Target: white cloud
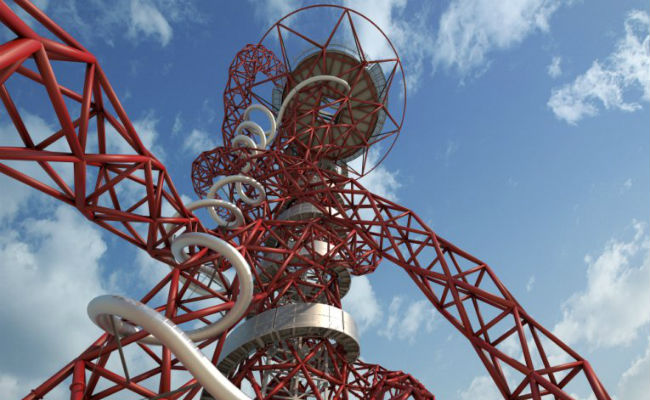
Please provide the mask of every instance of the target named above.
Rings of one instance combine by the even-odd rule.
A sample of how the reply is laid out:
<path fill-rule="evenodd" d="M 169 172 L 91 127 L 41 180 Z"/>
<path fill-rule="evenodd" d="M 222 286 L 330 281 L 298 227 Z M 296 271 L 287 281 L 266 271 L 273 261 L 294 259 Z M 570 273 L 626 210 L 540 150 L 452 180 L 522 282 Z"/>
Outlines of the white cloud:
<path fill-rule="evenodd" d="M 526 284 L 526 291 L 528 292 L 532 291 L 533 287 L 535 283 L 536 279 L 534 275 L 532 275 L 529 279 Z"/>
<path fill-rule="evenodd" d="M 425 62 L 431 58 L 433 53 L 432 37 L 433 33 L 430 28 L 430 4 L 424 3 L 417 3 L 417 9 L 406 12 L 408 0 L 366 0 L 358 1 L 345 0 L 344 5 L 366 16 L 382 30 L 394 45 L 402 61 L 405 72 L 407 89 L 414 94 L 419 88 L 421 78 L 425 70 Z M 359 38 L 365 52 L 373 58 L 390 57 L 393 53 L 385 39 L 377 34 L 376 29 L 371 24 L 361 23 L 356 26 Z"/>
<path fill-rule="evenodd" d="M 162 46 L 166 46 L 172 38 L 173 32 L 171 26 L 162 14 L 151 1 L 145 0 L 132 0 L 130 6 L 130 19 L 128 25 L 128 36 L 136 40 L 140 39 L 141 35 L 154 37 L 158 39 Z"/>
<path fill-rule="evenodd" d="M 351 286 L 349 291 L 342 301 L 344 309 L 351 314 L 356 323 L 359 330 L 362 333 L 370 327 L 379 323 L 382 317 L 382 311 L 378 302 L 374 291 L 370 282 L 366 276 L 352 276 Z"/>
<path fill-rule="evenodd" d="M 109 7 L 101 0 L 62 0 L 53 3 L 47 13 L 58 22 L 66 21 L 65 29 L 70 31 L 73 35 L 81 38 L 82 42 L 90 42 L 96 39 L 102 40 L 112 46 L 115 45 L 115 38 L 122 37 L 129 39 L 130 43 L 136 45 L 147 40 L 158 42 L 161 46 L 165 46 L 173 39 L 173 26 L 184 22 L 205 23 L 205 16 L 196 7 L 195 3 L 175 0 L 114 0 Z M 79 9 L 86 9 L 82 18 L 79 13 Z"/>
<path fill-rule="evenodd" d="M 583 341 L 595 348 L 621 346 L 628 345 L 647 329 L 650 318 L 650 243 L 643 224 L 634 221 L 635 235 L 627 242 L 613 239 L 609 241 L 598 257 L 586 256 L 584 261 L 588 264 L 587 275 L 587 287 L 570 297 L 562 306 L 563 318 L 553 329 L 553 333 L 569 345 Z M 645 399 L 649 390 L 647 377 L 650 370 L 650 345 L 644 355 L 633 361 L 627 371 L 623 373 L 618 385 L 619 399 Z M 467 389 L 458 393 L 461 399 L 493 399 L 501 398 L 489 376 L 482 375 L 474 378 Z M 570 361 L 568 354 L 550 343 L 546 338 L 542 340 L 551 365 L 556 365 Z M 512 358 L 524 362 L 520 344 L 514 335 L 499 345 L 499 349 Z M 511 386 L 516 383 L 511 381 L 506 370 L 506 376 Z M 528 344 L 529 348 L 535 348 L 531 338 Z M 529 282 L 534 282 L 534 277 L 530 277 Z M 573 398 L 583 398 L 572 394 Z"/>
<path fill-rule="evenodd" d="M 460 147 L 459 141 L 454 140 L 447 140 L 446 145 L 439 151 L 438 158 L 442 159 L 447 167 L 448 166 L 452 158 L 457 152 Z"/>
<path fill-rule="evenodd" d="M 0 221 L 11 221 L 16 215 L 21 206 L 27 203 L 37 191 L 3 174 L 0 174 L 0 186 L 6 190 L 0 190 Z M 37 115 L 21 109 L 20 113 L 24 123 L 34 142 L 38 143 L 56 131 L 56 127 Z M 29 176 L 53 187 L 59 188 L 36 162 L 11 161 L 7 160 L 5 164 Z M 24 146 L 12 122 L 5 120 L 0 126 L 0 134 L 3 138 L 3 145 L 20 147 Z M 50 165 L 68 185 L 72 185 L 73 177 L 73 167 L 65 163 L 50 163 Z M 50 151 L 70 152 L 66 140 L 59 140 L 46 149 Z"/>
<path fill-rule="evenodd" d="M 4 206 L 0 209 L 0 218 L 12 224 L 0 226 L 0 273 L 4 277 L 0 282 L 0 303 L 7 305 L 0 310 L 0 318 L 3 322 L 0 332 L 0 392 L 11 398 L 18 398 L 80 353 L 102 333 L 87 317 L 86 306 L 91 299 L 107 290 L 119 292 L 118 283 L 123 282 L 124 274 L 111 273 L 108 277 L 100 262 L 106 250 L 106 245 L 99 230 L 68 206 L 56 206 L 54 201 L 23 184 L 13 181 L 2 174 L 0 181 L 6 190 L 0 191 L 0 200 Z M 32 136 L 38 141 L 57 130 L 39 116 L 21 110 L 21 114 Z M 155 149 L 156 132 L 155 127 L 157 121 L 151 113 L 134 123 L 145 145 Z M 48 183 L 46 175 L 36 163 L 19 163 L 16 168 Z M 6 144 L 20 146 L 17 133 L 11 124 L 0 125 L 0 132 L 5 138 Z M 135 270 L 133 276 L 144 284 L 152 282 L 156 270 Z M 29 208 L 40 210 L 35 214 L 32 209 L 29 215 L 40 215 L 44 212 L 52 212 L 47 218 L 18 219 Z M 48 398 L 65 398 L 67 389 L 65 383 L 49 394 Z M 72 178 L 72 171 L 53 164 L 68 183 Z M 59 141 L 48 150 L 69 151 L 64 141 Z M 118 359 L 113 357 L 111 369 L 121 371 Z M 138 367 L 138 357 L 129 359 L 130 365 Z M 122 150 L 132 152 L 113 141 L 113 150 L 121 146 Z M 158 262 L 158 270 L 164 272 L 166 267 Z"/>
<path fill-rule="evenodd" d="M 561 62 L 562 58 L 558 56 L 554 56 L 552 60 L 547 69 L 548 74 L 553 78 L 557 78 L 558 77 L 562 74 Z"/>
<path fill-rule="evenodd" d="M 161 281 L 170 271 L 170 267 L 166 264 L 154 259 L 145 251 L 141 249 L 135 248 L 132 250 L 136 252 L 135 263 L 135 269 L 129 273 L 131 274 L 130 281 L 137 282 L 137 286 L 144 291 L 148 291 Z M 152 304 L 159 304 L 165 302 L 166 290 L 161 290 L 152 301 Z"/>
<path fill-rule="evenodd" d="M 384 327 L 377 333 L 389 339 L 397 338 L 401 340 L 407 340 L 411 343 L 414 343 L 417 334 L 422 331 L 429 333 L 434 330 L 437 313 L 428 300 L 422 300 L 410 302 L 407 307 L 403 307 L 405 299 L 401 296 L 394 296 L 389 306 L 388 319 Z"/>
<path fill-rule="evenodd" d="M 373 193 L 391 200 L 395 200 L 398 198 L 397 191 L 401 186 L 401 184 L 397 178 L 397 172 L 392 172 L 387 169 L 382 167 L 378 167 L 369 174 L 360 179 L 360 183 Z"/>
<path fill-rule="evenodd" d="M 8 398 L 21 398 L 26 392 L 19 386 L 18 381 L 15 377 L 7 374 L 8 375 L 0 375 L 0 392 Z"/>
<path fill-rule="evenodd" d="M 86 305 L 91 299 L 104 292 L 101 275 L 102 269 L 100 261 L 107 248 L 98 229 L 94 227 L 73 209 L 66 206 L 58 206 L 50 218 L 42 219 L 29 219 L 0 231 L 0 273 L 4 277 L 0 282 L 0 302 L 7 306 L 0 308 L 0 319 L 3 323 L 0 353 L 0 386 L 9 390 L 15 385 L 23 395 L 38 380 L 55 371 L 83 350 L 101 333 L 86 316 Z"/>
<path fill-rule="evenodd" d="M 387 35 L 389 39 L 398 41 L 403 40 L 394 36 L 400 36 L 404 34 L 401 22 L 397 17 L 402 14 L 407 4 L 407 0 L 380 0 L 378 1 L 366 0 L 360 1 L 345 1 L 344 5 L 366 16 L 378 26 Z M 357 33 L 360 39 L 361 44 L 365 52 L 372 57 L 378 57 L 388 55 L 391 51 L 387 43 L 380 37 L 374 34 L 375 28 L 370 25 L 364 23 L 357 27 Z"/>
<path fill-rule="evenodd" d="M 0 302 L 5 305 L 0 310 L 2 325 L 0 332 L 0 392 L 8 398 L 19 398 L 77 355 L 102 333 L 87 317 L 86 306 L 91 299 L 107 290 L 120 292 L 117 282 L 123 282 L 124 274 L 111 273 L 109 277 L 100 262 L 107 249 L 99 229 L 90 223 L 69 206 L 55 206 L 56 202 L 28 187 L 1 175 L 0 182 L 6 190 L 0 191 L 0 200 L 3 206 L 0 212 L 1 219 L 12 223 L 0 226 L 0 274 L 4 277 L 0 282 Z M 21 110 L 21 116 L 36 142 L 56 130 L 39 116 Z M 145 145 L 155 148 L 156 119 L 150 114 L 134 123 Z M 135 269 L 134 274 L 145 285 L 151 282 L 156 273 L 169 271 L 167 266 L 156 262 L 157 271 Z M 0 132 L 5 138 L 5 144 L 21 146 L 13 126 L 7 123 L 0 125 Z M 44 172 L 34 163 L 20 163 L 15 168 L 47 182 Z M 130 367 L 141 368 L 149 358 L 141 353 L 128 356 Z M 49 399 L 66 398 L 67 387 L 65 383 L 48 394 Z M 68 151 L 64 140 L 52 145 L 49 150 Z M 110 368 L 119 372 L 121 368 L 117 357 L 112 357 Z M 69 183 L 72 178 L 71 170 L 61 169 L 60 174 Z M 29 210 L 32 217 L 26 220 L 18 218 Z M 145 267 L 144 262 L 138 258 L 138 266 Z M 46 218 L 40 217 L 45 211 L 50 213 Z M 129 351 L 138 348 L 129 345 Z M 185 195 L 183 201 L 190 201 Z"/>
<path fill-rule="evenodd" d="M 588 264 L 587 275 L 587 287 L 572 296 L 562 305 L 563 319 L 554 326 L 553 333 L 569 345 L 583 341 L 595 348 L 622 346 L 630 344 L 647 327 L 650 320 L 650 244 L 643 223 L 633 222 L 635 234 L 628 242 L 611 239 L 597 257 L 586 256 L 584 261 Z M 647 397 L 648 389 L 647 375 L 650 370 L 650 347 L 644 355 L 633 362 L 627 371 L 623 374 L 618 386 L 621 399 L 641 399 Z M 461 399 L 479 398 L 484 399 L 500 398 L 495 386 L 489 376 L 482 375 L 474 378 L 469 387 L 458 393 Z M 546 339 L 542 340 L 551 365 L 557 365 L 570 361 L 570 356 L 558 347 L 553 345 Z M 516 336 L 511 336 L 500 345 L 499 349 L 512 358 L 524 362 L 521 346 Z M 511 387 L 515 382 L 511 381 L 506 369 L 506 376 Z M 531 338 L 528 344 L 529 348 L 535 348 Z M 529 283 L 534 281 L 534 276 L 530 276 Z M 573 394 L 573 398 L 583 398 Z"/>
<path fill-rule="evenodd" d="M 153 258 L 144 250 L 138 248 L 134 248 L 135 254 L 135 262 L 136 268 L 129 272 L 133 275 L 128 279 L 133 282 L 137 282 L 137 286 L 143 290 L 148 291 L 162 280 L 166 276 L 170 269 L 168 265 L 161 262 Z M 173 216 L 176 212 L 172 206 L 168 202 L 164 202 L 161 211 L 161 215 L 167 217 Z M 192 202 L 192 198 L 184 194 L 181 194 L 181 200 L 186 206 Z M 158 299 L 152 302 L 155 304 Z M 161 293 L 166 292 L 162 289 Z"/>
<path fill-rule="evenodd" d="M 458 392 L 458 394 L 462 400 L 474 400 L 478 399 L 483 400 L 499 400 L 503 398 L 497 388 L 493 381 L 490 377 L 482 375 L 473 378 L 468 388 Z"/>
<path fill-rule="evenodd" d="M 459 145 L 454 141 L 450 140 L 447 143 L 447 145 L 445 151 L 445 156 L 447 159 L 453 155 L 458 149 Z"/>
<path fill-rule="evenodd" d="M 3 174 L 0 174 L 0 185 L 3 189 L 0 193 L 0 222 L 9 221 L 15 216 L 21 204 L 25 204 L 35 191 L 35 190 L 23 184 L 17 182 L 13 179 Z M 18 138 L 18 134 L 11 122 L 0 125 L 0 135 L 3 139 L 3 145 L 16 146 L 21 146 L 22 144 Z M 42 127 L 34 127 L 32 122 L 31 127 L 27 120 L 30 117 L 23 112 L 21 114 L 26 123 L 28 131 L 32 132 L 34 129 L 45 132 L 50 131 L 44 121 L 40 120 Z M 33 176 L 40 168 L 31 164 L 21 163 L 22 171 L 28 175 Z M 17 169 L 17 165 L 12 165 L 8 161 L 9 166 Z M 29 171 L 24 170 L 27 166 Z"/>
<path fill-rule="evenodd" d="M 548 103 L 557 118 L 564 120 L 570 124 L 575 124 L 584 117 L 598 115 L 598 109 L 593 100 L 600 100 L 606 109 L 617 108 L 626 111 L 634 111 L 640 107 L 634 103 L 626 103 L 623 99 L 623 89 L 618 81 L 620 77 L 616 72 L 605 69 L 596 61 L 586 73 L 576 78 L 574 82 L 559 89 L 554 89 Z"/>
<path fill-rule="evenodd" d="M 634 11 L 629 13 L 625 21 L 625 36 L 619 40 L 613 52 L 602 62 L 596 60 L 586 72 L 576 78 L 572 83 L 553 89 L 548 105 L 557 117 L 571 124 L 575 124 L 585 117 L 597 115 L 599 111 L 598 102 L 606 109 L 617 109 L 630 112 L 640 109 L 641 105 L 637 102 L 629 102 L 624 99 L 625 94 L 638 89 L 643 92 L 642 99 L 646 101 L 650 101 L 650 18 L 647 13 L 640 11 Z"/>
<path fill-rule="evenodd" d="M 404 333 L 400 332 L 399 337 L 401 338 L 412 337 L 420 331 L 420 327 L 423 327 L 425 332 L 430 333 L 434 328 L 434 323 L 436 320 L 437 313 L 436 311 L 428 300 L 422 300 L 411 303 L 405 311 L 401 329 Z"/>
<path fill-rule="evenodd" d="M 213 149 L 216 145 L 208 133 L 197 129 L 193 129 L 189 136 L 184 138 L 183 146 L 183 150 L 198 155 L 199 153 Z"/>
<path fill-rule="evenodd" d="M 379 332 L 381 335 L 391 339 L 394 335 L 397 324 L 399 320 L 399 315 L 398 313 L 401 307 L 403 302 L 403 298 L 399 296 L 394 296 L 389 306 L 389 313 L 387 321 L 385 327 Z"/>
<path fill-rule="evenodd" d="M 644 355 L 634 360 L 630 366 L 622 375 L 618 385 L 618 396 L 620 399 L 631 400 L 645 400 L 650 392 L 650 379 L 648 379 L 650 372 L 650 342 Z"/>
<path fill-rule="evenodd" d="M 181 113 L 179 111 L 175 117 L 172 129 L 172 135 L 176 135 L 182 131 L 183 127 L 183 122 L 181 117 Z"/>
<path fill-rule="evenodd" d="M 154 112 L 150 110 L 137 120 L 132 121 L 133 126 L 145 148 L 146 148 L 156 157 L 160 160 L 164 161 L 165 156 L 165 152 L 163 148 L 157 144 L 157 140 L 160 135 L 158 131 L 157 126 L 159 121 Z M 120 154 L 135 154 L 135 151 L 111 125 L 107 124 L 107 133 L 106 138 L 108 151 Z M 96 141 L 95 135 L 91 140 L 90 148 L 94 148 Z"/>
<path fill-rule="evenodd" d="M 264 22 L 270 25 L 289 13 L 301 7 L 301 0 L 269 0 L 262 2 L 249 0 L 249 4 L 253 7 L 254 11 L 255 17 Z"/>
<path fill-rule="evenodd" d="M 631 189 L 633 184 L 633 180 L 631 178 L 627 178 L 629 179 L 626 179 L 622 186 L 620 190 L 621 195 L 622 194 L 630 190 Z"/>
<path fill-rule="evenodd" d="M 463 77 L 472 73 L 481 74 L 489 65 L 488 55 L 495 50 L 503 50 L 520 43 L 529 35 L 537 31 L 546 32 L 549 28 L 549 20 L 561 3 L 559 0 L 514 0 L 502 1 L 480 0 L 453 0 L 441 16 L 433 56 L 434 65 L 454 69 Z"/>
<path fill-rule="evenodd" d="M 158 120 L 155 116 L 154 112 L 150 111 L 141 118 L 137 120 L 133 121 L 133 125 L 140 139 L 145 147 L 154 154 L 157 158 L 162 159 L 164 158 L 164 152 L 162 148 L 156 145 L 156 139 L 158 138 L 159 134 L 156 128 Z"/>
<path fill-rule="evenodd" d="M 0 371 L 0 391 L 5 399 L 19 399 L 28 394 L 28 389 L 36 387 L 42 383 L 42 379 L 28 379 L 21 377 L 20 378 L 15 376 L 10 373 L 4 373 Z M 70 393 L 64 385 L 59 385 L 48 393 L 47 400 L 62 400 L 70 397 Z"/>
<path fill-rule="evenodd" d="M 107 248 L 98 229 L 92 226 L 73 209 L 66 206 L 54 207 L 55 202 L 31 188 L 2 175 L 0 181 L 6 190 L 0 191 L 0 218 L 11 223 L 0 228 L 0 273 L 4 276 L 0 283 L 0 301 L 11 306 L 1 308 L 0 318 L 3 322 L 0 345 L 0 392 L 11 398 L 17 398 L 39 384 L 43 378 L 55 371 L 83 350 L 100 332 L 87 318 L 85 308 L 88 301 L 103 292 L 100 259 Z M 21 114 L 29 132 L 36 142 L 57 130 L 39 116 L 21 109 Z M 34 162 L 29 163 L 8 161 L 8 164 L 37 179 L 54 186 L 43 170 Z M 0 131 L 7 145 L 22 146 L 14 127 L 10 123 L 0 126 Z M 49 218 L 20 220 L 20 214 L 31 208 L 53 213 Z M 72 180 L 72 166 L 53 162 L 52 166 L 69 185 Z M 47 149 L 55 151 L 70 151 L 65 141 L 61 139 Z M 58 388 L 51 398 L 63 398 L 64 389 Z"/>
<path fill-rule="evenodd" d="M 380 165 L 366 175 L 359 179 L 359 182 L 367 189 L 373 193 L 393 201 L 398 199 L 397 191 L 402 186 L 398 178 L 398 171 L 391 171 Z M 378 151 L 371 147 L 369 151 L 366 163 L 367 166 L 374 166 L 379 159 L 379 155 Z M 362 167 L 362 157 L 358 157 L 347 164 L 354 170 L 361 171 Z"/>
<path fill-rule="evenodd" d="M 593 347 L 610 347 L 629 344 L 638 337 L 640 330 L 650 322 L 650 257 L 648 237 L 645 233 L 645 227 L 636 221 L 633 226 L 636 232 L 633 238 L 627 242 L 612 239 L 605 247 L 602 253 L 596 257 L 586 256 L 585 260 L 588 265 L 587 274 L 587 287 L 569 298 L 563 305 L 563 318 L 552 331 L 559 337 L 570 344 L 583 340 Z"/>
<path fill-rule="evenodd" d="M 0 230 L 0 273 L 4 277 L 0 282 L 0 302 L 6 306 L 0 309 L 0 318 L 3 322 L 0 332 L 0 391 L 6 398 L 18 398 L 23 395 L 83 351 L 102 332 L 87 318 L 86 304 L 93 298 L 106 292 L 123 292 L 123 281 L 136 282 L 136 288 L 147 290 L 169 271 L 169 267 L 152 259 L 143 251 L 137 250 L 135 268 L 127 268 L 108 274 L 101 262 L 105 255 L 107 248 L 99 229 L 87 221 L 74 209 L 66 205 L 51 207 L 53 200 L 38 201 L 38 209 L 53 210 L 51 217 L 40 219 L 29 219 Z M 132 375 L 154 367 L 153 361 L 136 346 L 126 346 L 125 352 L 129 369 Z M 47 395 L 47 399 L 61 399 L 70 397 L 64 382 Z M 119 374 L 123 371 L 118 357 L 110 357 L 108 368 Z M 173 375 L 173 383 L 188 380 L 186 371 Z M 166 297 L 162 294 L 153 300 L 164 302 Z M 185 195 L 182 201 L 189 201 Z"/>

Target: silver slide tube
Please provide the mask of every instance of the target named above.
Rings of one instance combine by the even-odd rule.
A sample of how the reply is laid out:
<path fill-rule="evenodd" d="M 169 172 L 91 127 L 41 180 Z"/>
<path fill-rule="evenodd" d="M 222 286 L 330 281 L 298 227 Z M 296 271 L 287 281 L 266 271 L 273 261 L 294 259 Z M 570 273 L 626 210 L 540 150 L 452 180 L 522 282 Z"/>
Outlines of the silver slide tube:
<path fill-rule="evenodd" d="M 98 321 L 117 316 L 127 319 L 136 323 L 158 340 L 166 345 L 205 390 L 211 394 L 215 399 L 232 400 L 247 400 L 251 399 L 226 378 L 194 344 L 186 334 L 172 322 L 153 309 L 135 300 L 115 295 L 105 295 L 94 298 L 89 304 L 87 310 L 91 319 L 101 326 Z"/>
<path fill-rule="evenodd" d="M 171 249 L 174 256 L 180 263 L 190 257 L 183 251 L 185 247 L 192 245 L 207 247 L 225 257 L 234 267 L 240 284 L 238 297 L 233 306 L 224 317 L 214 323 L 183 333 L 191 340 L 196 342 L 215 337 L 234 324 L 244 315 L 252 300 L 253 290 L 252 274 L 249 265 L 241 254 L 232 246 L 220 238 L 205 233 L 191 232 L 182 234 L 173 240 Z M 120 336 L 129 336 L 139 332 L 141 328 L 120 319 L 114 319 L 116 331 Z M 113 333 L 110 314 L 103 317 L 90 317 L 96 324 L 107 332 Z M 141 343 L 158 345 L 167 343 L 163 342 L 152 334 L 140 340 Z"/>
<path fill-rule="evenodd" d="M 339 77 L 331 75 L 318 75 L 306 79 L 297 84 L 288 94 L 281 105 L 277 118 L 277 125 L 280 125 L 285 112 L 293 97 L 303 88 L 316 82 L 327 81 L 336 83 L 345 87 L 346 91 L 350 91 L 350 86 L 347 81 Z M 277 134 L 277 130 L 270 133 L 272 134 L 267 137 L 267 143 L 272 142 Z"/>

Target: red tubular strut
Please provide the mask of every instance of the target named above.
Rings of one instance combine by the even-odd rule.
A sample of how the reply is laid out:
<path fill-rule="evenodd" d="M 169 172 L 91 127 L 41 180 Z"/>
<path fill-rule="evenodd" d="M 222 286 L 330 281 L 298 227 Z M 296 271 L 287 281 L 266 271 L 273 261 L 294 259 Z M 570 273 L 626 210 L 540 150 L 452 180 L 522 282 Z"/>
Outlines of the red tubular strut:
<path fill-rule="evenodd" d="M 280 327 L 284 310 L 311 310 L 316 304 L 339 316 L 342 298 L 350 287 L 350 276 L 372 273 L 383 259 L 403 269 L 431 304 L 470 342 L 504 399 L 571 399 L 566 386 L 583 376 L 597 400 L 611 399 L 588 362 L 528 315 L 487 264 L 436 235 L 415 212 L 367 191 L 356 179 L 371 171 L 369 148 L 380 141 L 397 138 L 403 122 L 405 88 L 398 102 L 388 94 L 397 92 L 404 80 L 401 62 L 388 39 L 371 20 L 347 8 L 335 6 L 307 7 L 289 15 L 325 9 L 339 13 L 331 30 L 322 40 L 298 31 L 286 17 L 271 27 L 259 44 L 245 46 L 233 60 L 223 98 L 225 114 L 222 130 L 225 146 L 203 152 L 192 164 L 192 179 L 196 193 L 203 198 L 222 177 L 244 174 L 264 188 L 265 200 L 253 204 L 244 200 L 261 195 L 252 184 L 225 186 L 213 196 L 232 203 L 242 212 L 243 223 L 231 229 L 205 227 L 183 204 L 164 165 L 143 144 L 95 57 L 28 0 L 15 2 L 58 40 L 43 38 L 0 0 L 0 21 L 18 37 L 0 46 L 0 97 L 19 139 L 0 143 L 0 172 L 78 209 L 89 220 L 142 249 L 172 270 L 141 299 L 183 329 L 210 324 L 234 307 L 239 291 L 238 279 L 228 279 L 232 266 L 220 255 L 208 249 L 190 249 L 189 260 L 179 264 L 171 253 L 171 243 L 178 232 L 203 232 L 217 237 L 239 250 L 250 266 L 256 290 L 246 318 L 229 332 L 196 343 L 234 383 L 259 399 L 298 398 L 325 399 L 353 398 L 434 400 L 434 396 L 413 376 L 354 358 L 354 323 L 348 315 L 334 336 L 331 327 L 303 326 L 252 339 L 243 353 L 229 352 L 228 346 L 242 334 L 240 327 L 271 314 Z M 23 398 L 30 400 L 42 399 L 59 386 L 68 388 L 72 400 L 120 398 L 128 393 L 147 398 L 196 399 L 206 395 L 168 347 L 143 343 L 146 331 L 120 337 L 105 333 L 75 359 Z M 44 86 L 59 125 L 48 135 L 29 131 L 24 122 L 22 93 L 9 91 L 16 83 Z M 284 106 L 277 133 L 265 147 L 242 146 L 242 134 L 256 143 L 259 137 L 246 110 L 255 103 L 273 119 Z M 357 35 L 362 22 L 382 34 L 393 54 L 371 59 Z M 81 94 L 58 84 L 57 69 L 63 63 L 85 64 Z M 145 366 L 130 365 L 128 378 L 118 363 L 108 363 L 124 347 L 136 354 Z M 296 56 L 287 45 L 300 39 L 309 49 Z M 338 44 L 343 29 L 348 29 L 352 47 Z M 362 161 L 356 170 L 346 163 L 356 158 Z M 220 217 L 230 219 L 234 213 L 218 209 Z M 223 362 L 241 354 L 231 366 Z M 300 82 L 316 77 L 308 86 Z M 32 58 L 38 70 L 28 67 Z"/>

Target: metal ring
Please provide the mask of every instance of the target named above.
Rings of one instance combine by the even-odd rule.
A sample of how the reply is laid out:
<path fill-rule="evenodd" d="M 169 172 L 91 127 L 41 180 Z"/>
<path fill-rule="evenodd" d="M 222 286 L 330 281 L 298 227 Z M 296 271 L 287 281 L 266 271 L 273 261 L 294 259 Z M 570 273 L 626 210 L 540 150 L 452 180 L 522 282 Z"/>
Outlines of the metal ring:
<path fill-rule="evenodd" d="M 335 340 L 343 347 L 348 361 L 354 361 L 358 358 L 360 351 L 356 324 L 350 315 L 343 310 L 329 305 L 316 303 L 303 303 L 299 304 L 291 304 L 268 310 L 249 319 L 235 328 L 227 337 L 218 365 L 219 370 L 227 374 L 231 372 L 241 362 L 249 356 L 251 352 L 268 345 L 283 340 L 299 337 L 314 336 Z"/>

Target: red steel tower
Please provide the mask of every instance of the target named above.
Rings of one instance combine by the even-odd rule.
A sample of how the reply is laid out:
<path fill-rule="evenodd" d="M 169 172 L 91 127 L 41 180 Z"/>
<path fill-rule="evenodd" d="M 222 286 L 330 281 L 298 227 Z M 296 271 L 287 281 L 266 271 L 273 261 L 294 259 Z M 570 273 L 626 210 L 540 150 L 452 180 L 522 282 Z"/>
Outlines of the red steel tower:
<path fill-rule="evenodd" d="M 14 138 L 2 138 L 0 172 L 77 208 L 88 219 L 142 249 L 169 267 L 169 273 L 138 302 L 118 296 L 99 296 L 88 305 L 88 314 L 106 333 L 41 385 L 29 391 L 24 399 L 42 399 L 65 391 L 72 400 L 113 398 L 180 399 L 350 399 L 433 399 L 433 395 L 409 374 L 360 361 L 360 344 L 354 319 L 340 307 L 350 286 L 351 276 L 372 273 L 383 261 L 382 268 L 399 267 L 447 321 L 468 339 L 504 399 L 570 399 L 568 385 L 581 380 L 598 400 L 611 399 L 588 363 L 528 315 L 487 264 L 438 236 L 412 211 L 365 189 L 357 180 L 372 171 L 392 147 L 403 125 L 406 94 L 402 64 L 392 44 L 374 23 L 351 9 L 335 6 L 312 6 L 293 12 L 274 24 L 258 43 L 245 46 L 231 63 L 224 96 L 223 146 L 203 152 L 192 165 L 192 182 L 200 200 L 184 205 L 163 165 L 143 144 L 94 56 L 28 0 L 15 1 L 34 21 L 29 25 L 0 0 L 0 19 L 17 37 L 0 46 L 0 97 L 17 133 Z M 10 92 L 30 86 L 41 88 L 60 125 L 48 135 L 28 130 L 19 112 L 32 104 L 17 104 Z M 57 70 L 76 67 L 79 79 L 66 86 L 57 79 Z M 206 207 L 213 221 L 201 222 L 191 211 Z M 375 32 L 371 51 L 358 32 Z"/>

